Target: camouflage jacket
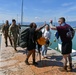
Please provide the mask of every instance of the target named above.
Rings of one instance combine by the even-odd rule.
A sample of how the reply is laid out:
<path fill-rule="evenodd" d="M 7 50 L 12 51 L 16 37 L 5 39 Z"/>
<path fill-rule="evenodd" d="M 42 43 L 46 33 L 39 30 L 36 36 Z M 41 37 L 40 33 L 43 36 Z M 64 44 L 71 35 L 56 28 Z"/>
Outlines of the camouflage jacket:
<path fill-rule="evenodd" d="M 10 36 L 17 37 L 19 33 L 19 29 L 17 25 L 13 26 L 12 24 L 9 28 L 9 32 Z"/>
<path fill-rule="evenodd" d="M 4 35 L 8 35 L 9 29 L 9 25 L 5 25 L 5 23 L 2 28 L 2 32 Z"/>

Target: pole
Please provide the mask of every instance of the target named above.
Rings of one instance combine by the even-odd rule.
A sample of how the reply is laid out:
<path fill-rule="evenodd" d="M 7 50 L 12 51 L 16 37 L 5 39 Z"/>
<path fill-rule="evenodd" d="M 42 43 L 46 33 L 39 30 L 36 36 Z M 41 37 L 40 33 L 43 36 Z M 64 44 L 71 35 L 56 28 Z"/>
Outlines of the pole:
<path fill-rule="evenodd" d="M 18 22 L 18 13 L 17 15 L 17 24 Z"/>
<path fill-rule="evenodd" d="M 23 0 L 22 0 L 21 11 L 21 26 L 23 23 Z"/>

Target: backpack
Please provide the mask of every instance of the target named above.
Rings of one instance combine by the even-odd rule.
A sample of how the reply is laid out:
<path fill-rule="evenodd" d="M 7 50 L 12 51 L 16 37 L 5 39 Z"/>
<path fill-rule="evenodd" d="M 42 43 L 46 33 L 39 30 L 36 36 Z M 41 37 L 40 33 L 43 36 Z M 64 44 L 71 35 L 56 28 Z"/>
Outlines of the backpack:
<path fill-rule="evenodd" d="M 70 26 L 66 28 L 67 30 L 67 31 L 66 35 L 68 39 L 72 40 L 73 39 L 75 34 L 75 30 Z"/>
<path fill-rule="evenodd" d="M 19 42 L 19 46 L 23 48 L 27 47 L 28 43 L 29 30 L 29 28 L 28 28 L 24 30 L 20 33 Z"/>

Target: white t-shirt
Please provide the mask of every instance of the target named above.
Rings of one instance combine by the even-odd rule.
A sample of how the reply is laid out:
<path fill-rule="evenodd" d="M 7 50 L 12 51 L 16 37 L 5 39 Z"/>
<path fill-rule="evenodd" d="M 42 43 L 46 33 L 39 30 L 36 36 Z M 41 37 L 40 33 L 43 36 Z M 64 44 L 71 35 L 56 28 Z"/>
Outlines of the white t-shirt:
<path fill-rule="evenodd" d="M 51 31 L 44 30 L 43 37 L 48 38 L 50 41 L 51 37 Z"/>

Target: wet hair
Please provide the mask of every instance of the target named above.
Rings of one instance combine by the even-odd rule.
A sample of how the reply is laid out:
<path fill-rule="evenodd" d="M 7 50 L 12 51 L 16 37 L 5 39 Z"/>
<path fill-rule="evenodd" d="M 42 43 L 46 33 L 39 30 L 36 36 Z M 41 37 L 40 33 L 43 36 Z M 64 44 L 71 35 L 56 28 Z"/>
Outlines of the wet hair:
<path fill-rule="evenodd" d="M 16 22 L 16 20 L 14 19 L 12 19 L 12 22 Z"/>
<path fill-rule="evenodd" d="M 59 18 L 60 19 L 64 20 L 62 21 L 65 22 L 65 18 L 63 17 Z"/>

